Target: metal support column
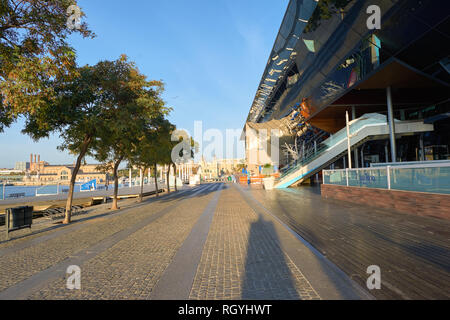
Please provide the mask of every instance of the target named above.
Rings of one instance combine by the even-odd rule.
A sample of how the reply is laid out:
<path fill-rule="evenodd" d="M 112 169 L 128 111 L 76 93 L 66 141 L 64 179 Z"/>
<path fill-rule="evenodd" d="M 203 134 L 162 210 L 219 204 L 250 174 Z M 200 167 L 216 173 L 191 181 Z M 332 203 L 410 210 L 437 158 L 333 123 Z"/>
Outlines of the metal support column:
<path fill-rule="evenodd" d="M 361 168 L 364 168 L 365 167 L 364 158 L 364 152 L 365 144 L 363 144 L 361 148 Z"/>
<path fill-rule="evenodd" d="M 349 119 L 349 115 L 347 111 L 346 113 L 346 122 L 347 136 L 348 154 L 348 168 L 352 169 L 351 148 L 351 139 L 350 132 Z"/>
<path fill-rule="evenodd" d="M 422 132 L 420 135 L 420 151 L 421 149 L 420 161 L 425 161 L 425 157 L 424 140 L 424 135 Z"/>
<path fill-rule="evenodd" d="M 389 163 L 389 156 L 388 143 L 386 143 L 385 146 L 385 162 L 388 163 Z"/>
<path fill-rule="evenodd" d="M 359 156 L 358 149 L 357 146 L 354 150 L 354 154 L 355 168 L 359 168 Z M 352 120 L 356 120 L 356 107 L 354 106 L 352 106 Z"/>
<path fill-rule="evenodd" d="M 388 116 L 388 120 L 390 132 L 391 157 L 392 162 L 397 162 L 396 142 L 395 135 L 395 122 L 393 109 L 392 96 L 392 91 L 391 87 L 387 87 L 387 98 Z"/>

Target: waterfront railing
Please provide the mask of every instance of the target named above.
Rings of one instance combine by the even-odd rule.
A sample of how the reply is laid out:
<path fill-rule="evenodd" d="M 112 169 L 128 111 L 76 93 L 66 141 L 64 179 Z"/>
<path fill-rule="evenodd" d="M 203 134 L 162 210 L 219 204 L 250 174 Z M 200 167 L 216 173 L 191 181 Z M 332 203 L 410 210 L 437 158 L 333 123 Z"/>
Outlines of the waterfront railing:
<path fill-rule="evenodd" d="M 330 185 L 338 185 L 352 187 L 361 187 L 381 189 L 421 192 L 444 194 L 450 194 L 450 162 L 439 162 L 435 163 L 430 161 L 430 163 L 423 163 L 411 165 L 403 165 L 399 163 L 392 164 L 384 167 L 376 167 L 356 169 L 349 169 L 327 170 L 323 170 L 323 183 Z"/>
<path fill-rule="evenodd" d="M 10 182 L 2 181 L 0 183 L 0 200 L 10 200 L 16 198 L 30 198 L 48 196 L 55 196 L 67 194 L 69 191 L 69 186 L 60 183 L 52 185 L 36 186 L 16 186 L 9 183 Z M 139 178 L 137 181 L 132 181 L 131 186 L 129 182 L 119 184 L 119 189 L 124 189 L 129 188 L 136 187 L 140 186 Z M 114 190 L 114 183 L 110 183 L 107 188 L 106 185 L 98 185 L 96 190 L 91 191 L 97 191 Z M 145 186 L 154 184 L 153 179 L 144 179 L 144 184 Z M 76 183 L 74 192 L 76 193 L 80 192 L 80 186 L 84 183 Z M 164 182 L 159 181 L 160 184 Z"/>

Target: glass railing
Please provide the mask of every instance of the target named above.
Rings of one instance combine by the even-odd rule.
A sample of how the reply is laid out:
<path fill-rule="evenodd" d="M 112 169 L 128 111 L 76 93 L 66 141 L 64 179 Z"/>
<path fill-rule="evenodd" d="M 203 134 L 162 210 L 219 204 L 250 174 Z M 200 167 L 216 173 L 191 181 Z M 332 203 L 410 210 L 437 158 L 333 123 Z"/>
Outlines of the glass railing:
<path fill-rule="evenodd" d="M 324 141 L 319 145 L 316 151 L 310 154 L 303 158 L 291 163 L 288 167 L 282 169 L 281 172 L 280 179 L 296 171 L 302 167 L 308 164 L 323 154 L 328 150 L 334 147 L 346 139 L 347 139 L 347 131 L 346 127 L 341 130 Z M 351 121 L 349 125 L 350 127 L 350 135 L 353 135 L 365 127 L 369 125 L 387 125 L 387 117 L 380 114 L 373 113 L 371 114 L 364 114 L 361 118 Z"/>
<path fill-rule="evenodd" d="M 353 187 L 361 187 L 383 189 L 433 193 L 444 194 L 450 194 L 450 164 L 446 163 L 430 163 L 426 164 L 405 166 L 400 165 L 376 168 L 333 170 L 323 170 L 323 180 L 324 184 L 337 185 Z"/>
<path fill-rule="evenodd" d="M 60 186 L 54 185 L 47 185 L 36 189 L 36 196 L 41 196 L 56 195 L 60 193 Z"/>
<path fill-rule="evenodd" d="M 350 136 L 355 134 L 364 127 L 368 125 L 387 125 L 387 117 L 383 115 L 375 113 L 370 114 L 366 114 L 359 118 L 350 122 L 349 127 L 350 125 Z M 324 143 L 331 148 L 341 142 L 345 139 L 347 139 L 347 130 L 345 126 L 344 128 L 339 131 L 335 134 L 329 137 Z"/>
<path fill-rule="evenodd" d="M 397 167 L 391 169 L 391 189 L 398 190 L 425 192 L 450 194 L 450 166 L 445 167 L 413 168 L 401 168 Z"/>
<path fill-rule="evenodd" d="M 12 200 L 22 198 L 28 198 L 48 196 L 67 195 L 69 191 L 69 186 L 61 184 L 57 185 L 56 184 L 52 185 L 37 186 L 15 185 L 7 182 L 4 185 L 2 181 L 0 184 L 0 201 L 7 200 Z M 108 185 L 107 189 L 105 185 L 97 185 L 96 191 L 110 191 L 114 190 L 114 183 Z M 74 193 L 80 193 L 80 188 L 83 183 L 75 183 Z M 128 184 L 119 184 L 119 189 L 128 189 L 130 188 Z M 144 183 L 144 185 L 153 185 L 153 180 L 151 180 L 150 183 Z M 140 186 L 139 182 L 135 182 L 134 186 Z"/>
<path fill-rule="evenodd" d="M 5 193 L 6 189 L 6 185 L 4 183 L 0 183 L 0 200 L 5 200 L 6 198 L 6 193 L 5 195 L 6 191 Z"/>

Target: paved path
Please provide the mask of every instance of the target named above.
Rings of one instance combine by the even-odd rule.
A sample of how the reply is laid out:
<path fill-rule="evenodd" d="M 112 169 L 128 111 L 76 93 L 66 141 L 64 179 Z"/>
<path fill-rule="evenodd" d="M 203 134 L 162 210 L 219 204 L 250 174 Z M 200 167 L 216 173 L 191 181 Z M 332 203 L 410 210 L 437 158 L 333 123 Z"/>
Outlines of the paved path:
<path fill-rule="evenodd" d="M 429 217 L 422 217 L 394 212 L 340 201 L 323 199 L 317 189 L 304 187 L 295 189 L 267 191 L 254 189 L 247 191 L 257 202 L 285 223 L 327 258 L 334 263 L 360 285 L 365 285 L 367 278 L 367 266 L 376 265 L 381 268 L 382 290 L 376 290 L 371 293 L 378 299 L 450 299 L 450 221 Z"/>
<path fill-rule="evenodd" d="M 263 191 L 255 191 L 235 185 L 208 184 L 158 197 L 151 197 L 141 204 L 132 199 L 121 203 L 121 210 L 110 212 L 107 205 L 102 205 L 83 217 L 77 217 L 71 226 L 54 225 L 49 222 L 43 222 L 33 227 L 33 235 L 23 234 L 9 242 L 0 242 L 0 299 L 190 299 L 194 300 L 211 299 L 284 299 L 289 300 L 308 299 L 372 299 L 372 295 L 343 271 L 297 233 L 277 215 L 277 210 L 269 207 L 271 196 L 265 197 Z M 67 267 L 75 264 L 81 268 L 81 290 L 70 290 L 66 289 Z"/>
<path fill-rule="evenodd" d="M 254 211 L 245 201 L 243 197 L 233 189 L 228 188 L 221 197 L 202 256 L 190 296 L 191 299 L 204 299 L 208 300 L 217 299 L 281 299 L 285 300 L 308 299 L 320 299 L 319 295 L 281 247 L 273 223 Z"/>

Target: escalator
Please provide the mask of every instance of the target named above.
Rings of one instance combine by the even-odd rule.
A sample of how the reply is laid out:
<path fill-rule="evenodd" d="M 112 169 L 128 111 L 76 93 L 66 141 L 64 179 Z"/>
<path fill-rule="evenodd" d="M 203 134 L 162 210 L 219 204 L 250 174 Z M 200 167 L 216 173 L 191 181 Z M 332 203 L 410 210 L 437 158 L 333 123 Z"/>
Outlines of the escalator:
<path fill-rule="evenodd" d="M 280 189 L 286 188 L 297 185 L 324 169 L 339 159 L 346 154 L 348 149 L 347 136 L 347 129 L 344 128 L 331 136 L 320 144 L 314 152 L 286 168 L 281 173 L 280 177 L 275 184 L 275 188 Z M 360 118 L 350 122 L 350 142 L 352 149 L 358 147 L 367 141 L 385 139 L 389 137 L 389 127 L 386 116 L 374 113 L 364 115 Z M 396 120 L 395 125 L 396 137 L 434 130 L 434 126 L 430 124 L 424 124 L 423 121 L 400 121 Z"/>

